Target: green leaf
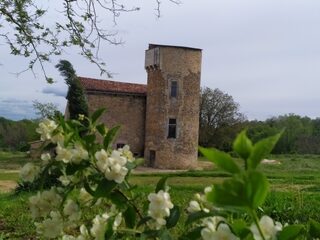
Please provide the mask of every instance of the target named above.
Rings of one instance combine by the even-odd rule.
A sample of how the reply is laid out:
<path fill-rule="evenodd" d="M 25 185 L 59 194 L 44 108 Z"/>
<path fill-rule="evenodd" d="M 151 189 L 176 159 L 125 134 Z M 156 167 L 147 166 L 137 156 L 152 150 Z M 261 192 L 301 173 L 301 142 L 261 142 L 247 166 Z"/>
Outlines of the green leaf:
<path fill-rule="evenodd" d="M 233 149 L 239 156 L 245 160 L 248 158 L 252 150 L 253 146 L 251 141 L 246 135 L 246 131 L 244 130 L 239 134 L 238 135 L 233 144 Z"/>
<path fill-rule="evenodd" d="M 153 219 L 149 216 L 142 218 L 138 223 L 137 227 L 138 227 L 144 224 L 150 220 Z"/>
<path fill-rule="evenodd" d="M 126 164 L 126 168 L 129 170 L 131 170 L 137 167 L 137 165 L 135 163 L 131 162 L 128 161 Z"/>
<path fill-rule="evenodd" d="M 125 222 L 127 227 L 133 229 L 135 225 L 136 221 L 136 213 L 134 208 L 132 207 L 134 206 L 129 205 L 126 211 L 123 213 L 124 215 Z"/>
<path fill-rule="evenodd" d="M 166 176 L 164 177 L 163 177 L 158 181 L 155 191 L 155 193 L 157 193 L 161 190 L 166 191 L 167 187 L 167 181 L 168 177 Z"/>
<path fill-rule="evenodd" d="M 93 196 L 95 195 L 95 191 L 91 189 L 91 188 L 88 182 L 86 181 L 84 181 L 84 187 L 87 192 Z"/>
<path fill-rule="evenodd" d="M 103 123 L 98 125 L 97 124 L 96 128 L 101 135 L 104 136 L 106 132 L 105 125 Z"/>
<path fill-rule="evenodd" d="M 311 237 L 315 238 L 319 238 L 320 236 L 320 223 L 312 219 L 310 219 L 309 224 L 309 232 L 311 236 Z"/>
<path fill-rule="evenodd" d="M 255 208 L 259 207 L 263 204 L 268 193 L 269 188 L 269 184 L 266 177 L 260 172 L 254 171 L 250 171 L 247 176 L 247 180 L 245 184 L 245 188 L 246 192 L 247 200 L 250 204 L 250 207 Z"/>
<path fill-rule="evenodd" d="M 170 211 L 170 216 L 166 218 L 166 227 L 169 229 L 173 227 L 177 224 L 180 217 L 180 209 L 179 207 L 175 205 Z"/>
<path fill-rule="evenodd" d="M 125 208 L 127 204 L 127 199 L 124 195 L 124 194 L 119 191 L 121 190 L 115 190 L 115 191 L 110 193 L 108 196 L 109 198 L 112 202 L 112 203 L 116 205 L 118 209 Z"/>
<path fill-rule="evenodd" d="M 238 219 L 234 220 L 231 226 L 232 229 L 235 234 L 236 235 L 240 237 L 240 239 L 245 239 L 251 232 L 249 228 L 247 227 L 247 223 L 242 219 Z"/>
<path fill-rule="evenodd" d="M 105 239 L 110 239 L 112 236 L 114 232 L 113 230 L 113 226 L 115 218 L 114 217 L 110 217 L 108 220 L 105 233 Z"/>
<path fill-rule="evenodd" d="M 173 238 L 171 236 L 169 231 L 165 229 L 163 230 L 161 230 L 159 236 L 160 240 L 173 240 Z"/>
<path fill-rule="evenodd" d="M 228 156 L 228 154 L 215 149 L 210 149 L 199 147 L 199 151 L 209 160 L 213 162 L 215 164 L 220 168 L 228 172 L 234 174 L 234 173 L 238 173 L 242 170 L 240 168 L 235 162 L 229 154 Z"/>
<path fill-rule="evenodd" d="M 201 227 L 196 227 L 196 228 L 191 230 L 191 231 L 186 233 L 179 238 L 179 240 L 192 240 L 199 239 L 201 236 L 201 231 L 203 227 L 199 226 Z"/>
<path fill-rule="evenodd" d="M 285 227 L 280 233 L 278 237 L 279 240 L 292 240 L 297 239 L 297 237 L 301 235 L 303 233 L 304 227 L 303 225 L 292 225 Z"/>
<path fill-rule="evenodd" d="M 262 173 L 255 171 L 251 171 L 240 174 L 234 175 L 233 174 L 232 178 L 226 180 L 221 184 L 215 184 L 213 190 L 207 194 L 207 200 L 221 206 L 242 207 L 256 208 L 261 205 L 264 201 L 268 192 L 269 186 L 268 182 L 266 178 Z"/>
<path fill-rule="evenodd" d="M 92 114 L 91 119 L 93 124 L 97 121 L 106 110 L 105 108 L 101 108 L 97 110 Z"/>
<path fill-rule="evenodd" d="M 115 137 L 117 133 L 120 128 L 120 126 L 116 126 L 116 127 L 111 128 L 107 133 L 104 139 L 104 142 L 103 142 L 105 149 L 108 149 L 110 144 L 111 144 L 114 139 L 114 137 Z"/>
<path fill-rule="evenodd" d="M 88 134 L 90 135 L 83 136 L 83 140 L 86 142 L 86 146 L 90 146 L 90 145 L 94 144 L 95 138 L 96 140 L 96 135 L 94 134 Z"/>
<path fill-rule="evenodd" d="M 248 159 L 248 168 L 250 169 L 254 169 L 259 165 L 263 158 L 264 158 L 269 154 L 270 154 L 276 143 L 277 143 L 283 132 L 282 130 L 281 132 L 275 135 L 261 140 L 254 145 L 250 155 Z"/>
<path fill-rule="evenodd" d="M 106 179 L 102 179 L 98 184 L 98 185 L 95 191 L 94 192 L 94 196 L 97 197 L 108 197 L 110 192 L 117 186 L 117 183 L 113 181 L 110 181 Z"/>
<path fill-rule="evenodd" d="M 189 214 L 187 220 L 186 219 L 185 225 L 188 225 L 194 222 L 203 218 L 210 217 L 214 215 L 215 213 L 210 212 L 208 213 L 201 211 L 197 211 L 199 212 L 196 212 Z"/>
<path fill-rule="evenodd" d="M 78 171 L 80 171 L 88 167 L 91 164 L 88 162 L 84 162 L 80 164 L 68 164 L 66 168 L 66 175 L 72 175 Z"/>
<path fill-rule="evenodd" d="M 247 206 L 249 205 L 245 194 L 245 183 L 244 179 L 238 176 L 234 176 L 230 179 L 225 180 L 222 184 L 214 184 L 214 187 L 212 191 L 207 194 L 207 200 L 216 204 L 216 205 L 223 206 L 229 206 L 238 208 L 241 207 Z"/>

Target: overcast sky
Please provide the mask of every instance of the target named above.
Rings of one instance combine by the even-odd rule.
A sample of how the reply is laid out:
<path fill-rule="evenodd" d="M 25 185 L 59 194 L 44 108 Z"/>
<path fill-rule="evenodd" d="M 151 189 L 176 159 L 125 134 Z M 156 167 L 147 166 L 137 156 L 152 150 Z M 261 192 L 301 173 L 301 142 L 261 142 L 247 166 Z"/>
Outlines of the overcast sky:
<path fill-rule="evenodd" d="M 310 0 L 182 0 L 182 4 L 177 6 L 164 0 L 161 7 L 162 17 L 158 20 L 155 15 L 155 1 L 147 0 L 130 0 L 141 7 L 141 11 L 122 15 L 118 19 L 118 24 L 111 29 L 120 31 L 118 36 L 126 43 L 120 46 L 113 46 L 105 43 L 100 54 L 107 63 L 108 70 L 114 73 L 114 80 L 126 82 L 146 83 L 146 73 L 144 69 L 144 52 L 149 43 L 153 43 L 193 47 L 203 49 L 201 85 L 219 89 L 233 96 L 234 100 L 240 104 L 240 111 L 244 113 L 248 119 L 257 119 L 261 120 L 282 114 L 293 113 L 314 118 L 320 116 L 320 1 Z M 29 62 L 25 59 L 8 55 L 8 50 L 2 38 L 0 45 L 0 116 L 12 119 L 35 118 L 32 101 L 49 102 L 57 104 L 60 110 L 64 113 L 66 88 L 62 79 L 53 66 L 47 65 L 48 72 L 58 82 L 52 85 L 47 85 L 38 68 L 36 79 L 30 71 L 16 77 L 13 73 L 25 68 Z M 100 77 L 98 69 L 76 54 L 75 50 L 71 49 L 62 58 L 71 61 L 79 76 L 98 78 L 106 78 L 106 76 Z M 58 59 L 54 59 L 52 65 L 57 64 Z"/>

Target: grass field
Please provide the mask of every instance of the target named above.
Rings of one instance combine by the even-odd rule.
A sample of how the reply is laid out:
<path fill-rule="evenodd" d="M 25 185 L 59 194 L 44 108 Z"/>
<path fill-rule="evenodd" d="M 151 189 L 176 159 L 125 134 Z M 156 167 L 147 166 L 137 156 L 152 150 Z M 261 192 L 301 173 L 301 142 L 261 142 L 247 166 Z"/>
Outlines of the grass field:
<path fill-rule="evenodd" d="M 271 184 L 271 190 L 264 205 L 260 214 L 266 214 L 283 223 L 302 222 L 306 222 L 311 218 L 320 221 L 320 215 L 317 213 L 320 208 L 320 156 L 316 155 L 276 155 L 268 158 L 278 160 L 282 163 L 278 165 L 265 165 L 261 166 L 261 170 L 265 172 Z M 219 182 L 228 177 L 228 175 L 216 169 L 209 171 L 191 171 L 175 173 L 167 173 L 137 174 L 131 177 L 130 181 L 138 185 L 137 191 L 146 196 L 154 187 L 156 182 L 164 175 L 170 175 L 169 184 L 171 188 L 170 192 L 172 197 L 172 201 L 185 208 L 195 192 L 201 192 L 204 187 L 214 183 Z M 2 192 L 0 195 L 0 239 L 31 239 L 36 234 L 30 217 L 28 213 L 27 204 L 28 198 L 32 193 L 15 194 Z M 18 153 L 12 155 L 0 152 L 0 190 L 2 181 L 16 181 L 18 178 L 18 171 L 13 171 L 18 169 L 28 160 L 24 154 Z M 184 232 L 183 220 L 175 231 Z"/>

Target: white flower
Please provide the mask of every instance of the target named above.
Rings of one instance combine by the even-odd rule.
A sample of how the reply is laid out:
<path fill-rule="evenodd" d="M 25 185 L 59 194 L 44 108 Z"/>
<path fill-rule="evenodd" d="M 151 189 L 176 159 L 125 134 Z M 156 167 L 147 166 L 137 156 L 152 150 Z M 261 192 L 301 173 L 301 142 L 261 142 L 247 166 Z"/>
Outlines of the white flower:
<path fill-rule="evenodd" d="M 119 148 L 118 150 L 129 162 L 133 162 L 135 160 L 133 156 L 133 154 L 130 150 L 130 147 L 127 145 L 126 144 L 123 148 Z"/>
<path fill-rule="evenodd" d="M 60 235 L 61 235 L 63 228 L 63 222 L 60 213 L 58 212 L 51 211 L 50 214 L 50 218 L 45 219 L 42 223 L 35 223 L 37 229 L 37 233 L 41 234 L 42 235 L 46 238 L 52 239 L 50 238 L 56 238 Z"/>
<path fill-rule="evenodd" d="M 85 117 L 84 114 L 78 114 L 78 119 L 79 121 L 83 121 Z"/>
<path fill-rule="evenodd" d="M 157 193 L 152 193 L 148 195 L 148 199 L 150 202 L 148 211 L 148 215 L 155 221 L 154 228 L 159 229 L 166 224 L 166 220 L 163 218 L 170 216 L 170 211 L 174 206 L 171 201 L 169 193 L 165 192 L 161 190 Z"/>
<path fill-rule="evenodd" d="M 117 214 L 114 221 L 113 226 L 113 230 L 115 230 L 121 225 L 122 219 L 122 213 L 121 212 Z"/>
<path fill-rule="evenodd" d="M 81 225 L 80 228 L 80 235 L 75 239 L 78 240 L 88 240 L 92 238 L 90 236 L 88 230 L 85 225 Z"/>
<path fill-rule="evenodd" d="M 97 240 L 101 240 L 104 239 L 105 230 L 106 230 L 107 219 L 105 217 L 98 215 L 93 219 L 93 224 L 90 230 L 91 235 Z"/>
<path fill-rule="evenodd" d="M 41 158 L 43 161 L 43 162 L 45 165 L 48 164 L 51 159 L 51 157 L 50 153 L 43 153 L 42 155 L 41 153 Z"/>
<path fill-rule="evenodd" d="M 40 171 L 40 168 L 36 166 L 32 163 L 28 163 L 24 165 L 20 172 L 20 176 L 23 181 L 26 182 L 32 182 L 36 177 Z"/>
<path fill-rule="evenodd" d="M 75 144 L 75 148 L 73 149 L 72 150 L 72 162 L 76 164 L 78 164 L 83 160 L 85 160 L 89 158 L 89 155 L 87 151 L 79 144 Z"/>
<path fill-rule="evenodd" d="M 224 223 L 220 223 L 222 224 L 219 224 L 217 230 L 216 230 L 212 228 L 203 228 L 201 231 L 201 235 L 204 240 L 239 240 L 239 238 L 234 235 L 231 231 L 228 225 Z"/>
<path fill-rule="evenodd" d="M 206 188 L 205 186 L 204 193 L 207 194 L 209 193 L 213 190 L 212 186 L 207 186 Z"/>
<path fill-rule="evenodd" d="M 69 198 L 65 205 L 63 210 L 63 214 L 66 216 L 68 216 L 68 219 L 73 222 L 73 221 L 77 221 L 79 220 L 81 216 L 81 212 L 78 205 L 72 200 L 70 199 Z"/>
<path fill-rule="evenodd" d="M 41 140 L 45 141 L 46 140 L 50 140 L 52 136 L 52 132 L 57 128 L 57 124 L 53 121 L 48 119 L 44 119 L 43 121 L 39 123 L 39 127 L 35 131 L 41 135 Z"/>
<path fill-rule="evenodd" d="M 109 180 L 113 180 L 118 183 L 122 183 L 124 179 L 128 172 L 128 170 L 125 166 L 126 162 L 127 164 L 127 160 L 125 157 L 121 156 L 121 152 L 114 150 L 112 151 L 111 156 L 108 156 L 107 152 L 103 149 L 95 153 L 95 156 L 97 160 L 97 166 L 100 171 L 104 173 L 105 177 Z"/>
<path fill-rule="evenodd" d="M 60 205 L 62 201 L 62 199 L 60 195 L 56 193 L 56 192 L 55 188 L 51 188 L 49 191 L 45 191 L 41 193 L 39 191 L 36 195 L 29 198 L 29 206 L 33 219 L 40 217 L 46 217 L 49 212 L 53 210 L 56 210 Z"/>
<path fill-rule="evenodd" d="M 62 240 L 77 240 L 77 238 L 73 237 L 75 236 L 69 235 L 63 235 Z"/>
<path fill-rule="evenodd" d="M 79 197 L 79 201 L 84 204 L 86 205 L 90 203 L 93 198 L 84 188 L 81 188 L 80 190 Z"/>
<path fill-rule="evenodd" d="M 275 225 L 273 219 L 268 216 L 264 215 L 266 216 L 262 216 L 259 222 L 259 225 L 263 235 L 264 235 L 265 240 L 275 240 L 277 232 L 281 231 L 282 230 L 282 226 L 281 223 L 278 222 L 277 221 Z M 250 228 L 250 229 L 253 234 L 255 240 L 261 240 L 263 239 L 256 225 L 257 224 L 252 224 Z"/>
<path fill-rule="evenodd" d="M 59 132 L 57 133 L 51 137 L 51 140 L 52 142 L 60 145 L 64 145 L 64 139 L 65 141 L 64 136 L 61 132 Z"/>
<path fill-rule="evenodd" d="M 56 154 L 57 152 L 56 160 L 61 161 L 63 161 L 65 163 L 69 163 L 71 160 L 73 156 L 73 154 L 72 149 L 62 147 L 58 144 L 56 148 Z"/>
<path fill-rule="evenodd" d="M 219 223 L 227 221 L 225 219 L 225 218 L 219 216 L 215 216 L 213 217 L 209 217 L 202 220 L 202 224 L 211 231 L 216 231 L 216 229 L 219 224 Z"/>
<path fill-rule="evenodd" d="M 189 213 L 193 213 L 196 212 L 201 211 L 201 208 L 198 202 L 193 200 L 194 201 L 190 201 L 189 204 L 189 208 L 188 206 L 187 210 Z"/>
<path fill-rule="evenodd" d="M 71 182 L 68 176 L 62 175 L 57 179 L 63 184 L 61 185 L 66 186 Z"/>

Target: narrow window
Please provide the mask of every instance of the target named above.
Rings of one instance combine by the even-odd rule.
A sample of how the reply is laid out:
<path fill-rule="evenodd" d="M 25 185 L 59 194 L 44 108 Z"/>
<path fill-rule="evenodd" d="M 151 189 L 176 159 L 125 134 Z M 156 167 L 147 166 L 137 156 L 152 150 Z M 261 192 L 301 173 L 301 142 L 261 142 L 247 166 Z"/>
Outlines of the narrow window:
<path fill-rule="evenodd" d="M 156 152 L 154 150 L 150 150 L 149 155 L 149 167 L 154 167 L 155 165 Z"/>
<path fill-rule="evenodd" d="M 177 97 L 177 93 L 178 89 L 177 81 L 171 81 L 171 97 L 177 98 L 175 97 Z"/>
<path fill-rule="evenodd" d="M 176 123 L 176 119 L 171 119 L 170 117 L 169 121 L 168 132 L 168 138 L 176 138 L 176 128 L 177 124 Z"/>

